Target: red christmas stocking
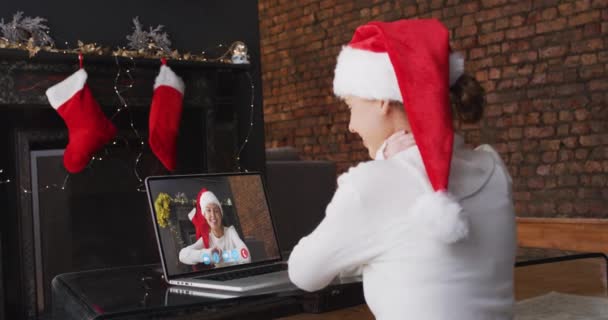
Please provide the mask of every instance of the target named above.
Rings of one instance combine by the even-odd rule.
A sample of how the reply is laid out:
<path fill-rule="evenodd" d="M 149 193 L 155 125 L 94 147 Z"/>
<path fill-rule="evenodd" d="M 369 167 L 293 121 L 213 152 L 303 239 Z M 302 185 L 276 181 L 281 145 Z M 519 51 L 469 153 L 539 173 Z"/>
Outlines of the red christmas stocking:
<path fill-rule="evenodd" d="M 64 153 L 64 166 L 71 173 L 77 173 L 83 170 L 89 162 L 92 156 L 116 135 L 116 128 L 107 118 L 94 98 L 87 84 L 87 72 L 81 69 L 64 80 L 47 89 L 46 94 L 51 105 L 61 116 L 64 120 L 69 132 L 69 142 Z"/>
<path fill-rule="evenodd" d="M 174 73 L 165 63 L 163 59 L 163 64 L 155 81 L 150 113 L 149 120 L 149 143 L 152 151 L 156 156 L 168 170 L 173 171 L 176 169 L 176 142 L 182 110 L 183 97 L 185 86 L 181 78 Z"/>

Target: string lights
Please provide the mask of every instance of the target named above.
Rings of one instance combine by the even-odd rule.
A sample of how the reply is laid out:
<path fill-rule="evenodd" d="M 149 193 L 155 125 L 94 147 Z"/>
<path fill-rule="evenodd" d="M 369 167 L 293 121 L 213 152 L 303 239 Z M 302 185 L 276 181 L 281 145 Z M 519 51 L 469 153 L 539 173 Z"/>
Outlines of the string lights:
<path fill-rule="evenodd" d="M 249 172 L 247 169 L 242 169 L 240 162 L 240 157 L 242 152 L 248 143 L 251 134 L 253 129 L 254 123 L 254 108 L 255 88 L 253 80 L 250 73 L 246 71 L 246 75 L 249 81 L 250 89 L 250 108 L 249 127 L 246 135 L 243 142 L 240 147 L 237 153 L 235 158 L 238 172 L 239 171 Z"/>
<path fill-rule="evenodd" d="M 11 180 L 7 178 L 5 178 L 3 177 L 4 173 L 4 169 L 0 169 L 0 184 L 7 184 L 11 182 Z"/>
<path fill-rule="evenodd" d="M 142 136 L 136 128 L 133 116 L 133 112 L 130 108 L 126 100 L 122 94 L 133 88 L 135 81 L 132 74 L 136 67 L 133 57 L 129 57 L 132 67 L 125 70 L 124 73 L 128 78 L 128 83 L 121 89 L 119 86 L 120 80 L 123 75 L 123 70 L 117 56 L 114 56 L 117 69 L 117 73 L 114 82 L 114 90 L 119 100 L 120 106 L 118 106 L 115 113 L 111 118 L 113 120 L 118 114 L 124 110 L 128 110 L 129 121 L 129 125 L 138 141 L 138 153 L 135 159 L 134 168 L 133 167 L 134 174 L 138 181 L 137 191 L 142 192 L 146 192 L 143 184 L 143 180 L 138 170 L 139 165 L 144 152 L 145 142 Z M 113 141 L 112 144 L 116 145 L 117 141 Z"/>
<path fill-rule="evenodd" d="M 65 190 L 66 187 L 69 179 L 70 178 L 70 174 L 68 172 L 64 178 L 63 182 L 61 185 L 55 184 L 46 185 L 39 188 L 39 192 L 43 192 L 51 190 Z M 23 193 L 27 194 L 31 194 L 32 192 L 33 191 L 22 188 Z"/>

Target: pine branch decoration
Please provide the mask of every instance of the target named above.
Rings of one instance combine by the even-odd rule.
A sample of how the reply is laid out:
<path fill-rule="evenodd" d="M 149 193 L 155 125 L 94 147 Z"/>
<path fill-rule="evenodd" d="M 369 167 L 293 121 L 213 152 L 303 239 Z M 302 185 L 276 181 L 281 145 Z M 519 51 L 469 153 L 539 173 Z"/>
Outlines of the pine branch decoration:
<path fill-rule="evenodd" d="M 23 17 L 23 12 L 20 11 L 15 13 L 11 22 L 4 23 L 4 19 L 0 19 L 0 31 L 2 32 L 2 36 L 10 43 L 17 44 L 28 44 L 35 46 L 53 46 L 54 42 L 49 33 L 49 27 L 45 25 L 46 19 L 39 17 Z"/>
<path fill-rule="evenodd" d="M 171 41 L 170 41 L 167 33 L 166 32 L 162 32 L 163 25 L 160 25 L 155 28 L 150 27 L 150 31 L 148 33 L 149 40 L 162 50 L 167 53 L 171 51 Z"/>
<path fill-rule="evenodd" d="M 138 17 L 134 17 L 133 22 L 134 26 L 132 34 L 126 37 L 129 42 L 128 47 L 133 50 L 140 51 L 158 51 L 160 50 L 166 53 L 171 53 L 171 42 L 167 33 L 162 31 L 164 27 L 162 24 L 155 27 L 150 26 L 148 31 L 144 31 L 142 24 L 140 22 Z"/>
<path fill-rule="evenodd" d="M 142 26 L 140 22 L 138 17 L 133 18 L 134 30 L 132 34 L 126 37 L 129 42 L 128 45 L 130 49 L 137 50 L 143 49 L 147 48 L 147 32 L 142 30 Z"/>

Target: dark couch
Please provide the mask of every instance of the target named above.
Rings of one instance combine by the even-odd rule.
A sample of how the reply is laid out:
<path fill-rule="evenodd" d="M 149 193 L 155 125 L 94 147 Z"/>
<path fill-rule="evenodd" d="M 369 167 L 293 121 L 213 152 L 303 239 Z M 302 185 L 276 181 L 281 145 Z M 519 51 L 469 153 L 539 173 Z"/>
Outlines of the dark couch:
<path fill-rule="evenodd" d="M 327 205 L 330 201 L 336 188 L 336 165 L 333 161 L 304 160 L 300 158 L 296 149 L 291 147 L 266 149 L 266 178 L 272 215 L 276 226 L 281 250 L 286 253 L 290 252 L 300 239 L 310 233 L 319 223 L 323 219 Z"/>

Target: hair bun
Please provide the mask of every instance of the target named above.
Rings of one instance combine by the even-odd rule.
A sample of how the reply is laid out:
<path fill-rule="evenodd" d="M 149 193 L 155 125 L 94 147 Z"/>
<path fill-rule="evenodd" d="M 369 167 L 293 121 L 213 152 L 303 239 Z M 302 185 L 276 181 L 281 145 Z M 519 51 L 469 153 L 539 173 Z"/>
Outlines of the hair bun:
<path fill-rule="evenodd" d="M 485 91 L 479 82 L 473 77 L 467 74 L 462 74 L 450 89 L 450 98 L 452 106 L 458 117 L 463 123 L 475 123 L 479 121 L 483 114 L 483 110 L 485 103 Z"/>

